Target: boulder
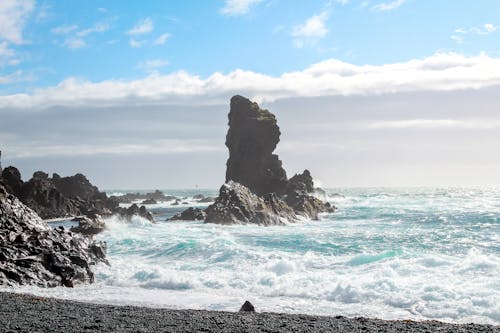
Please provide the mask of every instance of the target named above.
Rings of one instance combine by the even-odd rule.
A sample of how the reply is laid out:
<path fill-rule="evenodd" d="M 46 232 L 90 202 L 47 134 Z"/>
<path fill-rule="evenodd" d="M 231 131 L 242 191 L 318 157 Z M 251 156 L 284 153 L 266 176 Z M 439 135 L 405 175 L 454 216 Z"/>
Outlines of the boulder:
<path fill-rule="evenodd" d="M 206 216 L 206 214 L 203 209 L 191 207 L 181 212 L 176 214 L 168 220 L 171 221 L 181 220 L 186 221 L 192 221 L 205 220 Z"/>
<path fill-rule="evenodd" d="M 146 199 L 142 201 L 142 204 L 157 204 L 157 201 L 155 199 L 151 198 L 147 199 Z"/>
<path fill-rule="evenodd" d="M 133 217 L 134 216 L 139 216 L 146 219 L 151 222 L 154 223 L 155 221 L 153 216 L 151 212 L 147 211 L 146 207 L 144 206 L 140 206 L 140 208 L 137 204 L 133 203 L 130 207 L 126 208 L 120 208 L 115 211 L 118 215 L 128 221 L 130 221 Z"/>
<path fill-rule="evenodd" d="M 245 301 L 245 302 L 241 307 L 239 311 L 240 312 L 255 312 L 255 308 L 252 303 L 248 302 L 250 301 Z"/>
<path fill-rule="evenodd" d="M 87 216 L 77 217 L 72 220 L 74 222 L 78 222 L 78 226 L 72 227 L 70 230 L 75 233 L 79 233 L 86 236 L 92 236 L 104 231 L 105 227 L 105 223 L 99 215 L 95 215 L 91 217 Z"/>
<path fill-rule="evenodd" d="M 105 258 L 106 248 L 105 243 L 99 242 L 93 242 L 88 238 L 65 231 L 64 228 L 53 229 L 43 222 L 38 215 L 0 185 L 0 285 L 7 286 L 25 285 L 29 284 L 45 287 L 65 286 L 70 287 L 82 283 L 90 283 L 94 281 L 94 275 L 90 267 L 100 262 L 106 262 Z"/>
<path fill-rule="evenodd" d="M 288 221 L 292 222 L 296 220 L 296 216 L 292 209 L 274 194 L 270 194 L 265 197 L 260 197 L 255 194 L 246 187 L 234 181 L 230 181 L 221 186 L 219 195 L 215 202 L 206 209 L 206 223 L 227 224 L 248 224 L 271 225 L 281 225 Z"/>

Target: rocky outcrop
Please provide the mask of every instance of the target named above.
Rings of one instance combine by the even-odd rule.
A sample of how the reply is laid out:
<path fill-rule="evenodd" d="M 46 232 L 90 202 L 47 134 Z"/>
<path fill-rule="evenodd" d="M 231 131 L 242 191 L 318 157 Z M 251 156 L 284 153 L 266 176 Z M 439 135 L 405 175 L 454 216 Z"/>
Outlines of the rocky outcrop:
<path fill-rule="evenodd" d="M 276 225 L 283 224 L 288 221 L 294 221 L 296 216 L 292 209 L 287 205 L 273 193 L 268 194 L 264 197 L 260 197 L 255 194 L 246 187 L 233 181 L 229 181 L 222 186 L 219 192 L 219 196 L 214 203 L 206 209 L 206 217 L 205 222 L 209 223 L 226 224 L 232 224 L 236 223 L 243 224 Z"/>
<path fill-rule="evenodd" d="M 70 229 L 72 232 L 81 234 L 85 236 L 93 236 L 105 230 L 106 224 L 99 215 L 95 215 L 91 217 L 87 216 L 77 217 L 72 220 L 74 222 L 78 222 L 78 225 L 73 227 Z"/>
<path fill-rule="evenodd" d="M 177 220 L 186 221 L 196 221 L 205 220 L 206 216 L 206 215 L 205 211 L 199 208 L 195 208 L 191 207 L 181 212 L 176 214 L 167 221 L 179 221 Z"/>
<path fill-rule="evenodd" d="M 287 184 L 287 176 L 277 155 L 272 154 L 279 142 L 280 132 L 275 116 L 267 110 L 261 108 L 255 103 L 244 97 L 238 95 L 231 98 L 229 116 L 229 128 L 225 143 L 229 150 L 229 157 L 227 161 L 226 182 L 232 180 L 245 186 L 258 195 L 263 195 L 269 193 L 284 194 Z"/>
<path fill-rule="evenodd" d="M 313 179 L 308 169 L 288 179 L 279 159 L 273 152 L 279 142 L 280 132 L 275 116 L 267 110 L 261 109 L 257 104 L 241 96 L 235 96 L 231 99 L 229 117 L 229 128 L 226 138 L 226 145 L 229 150 L 229 157 L 227 162 L 226 183 L 220 189 L 219 196 L 212 205 L 206 209 L 207 216 L 205 221 L 209 223 L 229 224 L 234 223 L 252 223 L 265 225 L 282 224 L 286 221 L 293 222 L 300 216 L 313 219 L 318 219 L 320 213 L 333 212 L 336 208 L 312 195 L 315 191 Z"/>
<path fill-rule="evenodd" d="M 111 198 L 115 200 L 120 203 L 132 203 L 133 201 L 144 200 L 160 202 L 172 201 L 178 199 L 178 198 L 174 196 L 166 195 L 158 189 L 153 192 L 144 194 L 139 192 L 135 193 L 128 193 L 118 196 L 112 196 Z"/>
<path fill-rule="evenodd" d="M 94 275 L 90 267 L 100 262 L 106 262 L 105 256 L 106 248 L 105 243 L 99 242 L 93 242 L 88 238 L 76 235 L 61 228 L 53 229 L 43 222 L 38 215 L 0 185 L 0 285 L 12 286 L 28 284 L 46 287 L 63 286 L 71 287 L 80 283 L 90 283 L 94 281 Z"/>
<path fill-rule="evenodd" d="M 117 209 L 116 209 L 115 213 L 127 221 L 131 221 L 131 219 L 135 216 L 139 216 L 153 223 L 155 222 L 154 218 L 151 212 L 148 211 L 145 206 L 140 206 L 140 207 L 136 204 L 132 204 L 130 207 L 126 208 L 121 207 Z"/>
<path fill-rule="evenodd" d="M 6 168 L 1 172 L 1 177 L 0 177 L 3 181 L 4 185 L 6 189 L 9 193 L 20 193 L 21 189 L 22 189 L 23 183 L 21 176 L 21 175 L 18 169 L 12 166 L 10 166 Z"/>

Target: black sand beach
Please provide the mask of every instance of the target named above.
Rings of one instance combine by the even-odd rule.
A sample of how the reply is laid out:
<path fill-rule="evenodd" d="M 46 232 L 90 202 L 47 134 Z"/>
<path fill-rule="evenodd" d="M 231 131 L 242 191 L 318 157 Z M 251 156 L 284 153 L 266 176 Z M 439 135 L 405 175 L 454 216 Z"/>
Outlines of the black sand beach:
<path fill-rule="evenodd" d="M 386 321 L 376 319 L 316 316 L 269 313 L 238 313 L 191 310 L 175 310 L 125 306 L 98 305 L 30 296 L 10 293 L 0 293 L 0 332 L 7 332 L 347 332 L 500 332 L 500 327 L 487 325 L 469 324 L 458 325 L 431 321 L 422 322 L 408 321 Z"/>

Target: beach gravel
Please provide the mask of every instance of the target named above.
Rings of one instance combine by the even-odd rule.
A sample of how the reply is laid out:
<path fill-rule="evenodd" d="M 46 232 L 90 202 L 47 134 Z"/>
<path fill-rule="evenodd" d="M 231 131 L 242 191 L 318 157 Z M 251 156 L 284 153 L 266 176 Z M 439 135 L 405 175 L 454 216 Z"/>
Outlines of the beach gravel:
<path fill-rule="evenodd" d="M 500 326 L 470 324 L 451 324 L 434 321 L 417 322 L 413 321 L 388 321 L 375 319 L 299 315 L 293 314 L 224 312 L 193 310 L 175 310 L 125 306 L 98 305 L 9 293 L 0 293 L 0 332 L 7 332 L 341 332 L 441 332 L 496 332 L 500 333 Z"/>

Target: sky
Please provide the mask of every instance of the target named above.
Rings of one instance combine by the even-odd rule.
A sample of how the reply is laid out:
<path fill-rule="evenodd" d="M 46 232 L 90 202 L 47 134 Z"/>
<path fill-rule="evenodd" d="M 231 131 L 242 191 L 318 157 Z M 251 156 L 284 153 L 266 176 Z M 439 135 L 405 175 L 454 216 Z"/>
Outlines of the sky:
<path fill-rule="evenodd" d="M 308 168 L 320 185 L 327 187 L 360 186 L 500 186 L 500 73 L 500 2 L 496 0 L 211 0 L 155 1 L 92 0 L 82 1 L 0 0 L 0 147 L 3 167 L 15 164 L 27 180 L 36 169 L 68 175 L 80 172 L 101 188 L 153 189 L 158 188 L 218 188 L 224 180 L 227 150 L 224 145 L 230 96 L 237 94 L 245 95 L 277 115 L 282 134 L 277 151 L 289 176 Z"/>

